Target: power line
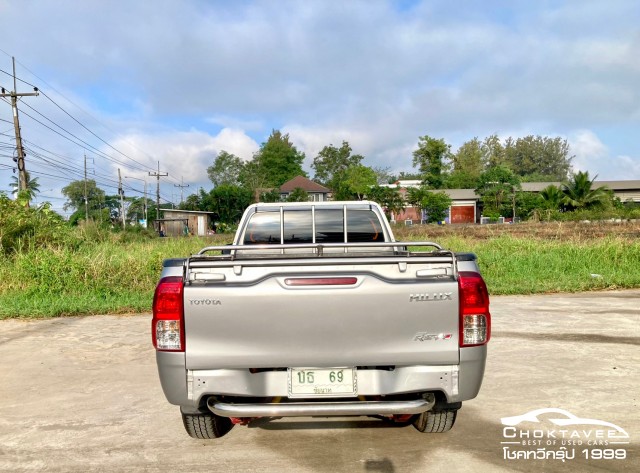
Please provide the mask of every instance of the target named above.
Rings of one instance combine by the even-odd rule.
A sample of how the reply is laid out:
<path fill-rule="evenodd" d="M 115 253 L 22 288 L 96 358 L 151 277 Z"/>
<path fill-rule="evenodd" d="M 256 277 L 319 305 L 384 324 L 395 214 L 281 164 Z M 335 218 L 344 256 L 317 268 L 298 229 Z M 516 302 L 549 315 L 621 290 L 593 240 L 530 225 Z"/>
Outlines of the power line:
<path fill-rule="evenodd" d="M 31 115 L 25 112 L 23 114 L 53 132 L 73 143 L 79 146 L 85 150 L 93 153 L 117 164 L 141 171 L 145 171 L 149 168 L 140 168 L 133 166 L 131 166 L 119 160 L 108 155 L 97 148 L 78 137 L 39 112 L 31 107 L 27 105 L 32 110 L 80 142 L 79 143 L 57 131 Z M 88 149 L 83 144 L 89 147 Z"/>
<path fill-rule="evenodd" d="M 27 149 L 36 156 L 40 156 L 40 160 L 41 159 L 51 164 L 55 164 L 62 168 L 69 169 L 77 174 L 81 174 L 83 172 L 79 166 L 73 166 L 67 163 L 51 157 L 45 157 L 29 147 Z M 66 161 L 70 161 L 73 159 L 63 155 L 54 152 L 45 148 L 39 146 L 31 142 L 27 142 L 32 146 L 36 147 L 44 152 Z M 116 182 L 107 175 L 95 173 L 95 169 L 93 175 L 104 179 L 108 181 Z"/>
<path fill-rule="evenodd" d="M 128 160 L 142 167 L 136 166 L 128 162 L 126 163 L 105 153 L 62 126 L 33 107 L 25 103 L 23 104 L 63 133 L 55 129 L 25 111 L 24 115 L 42 126 L 86 151 L 132 170 L 145 171 L 152 168 L 138 161 L 115 147 L 94 132 L 71 114 L 46 93 L 37 90 L 61 111 L 97 139 Z M 60 159 L 70 161 L 68 157 L 58 154 L 30 142 L 29 152 L 33 155 L 36 162 L 45 167 L 49 167 L 56 170 L 63 170 L 72 174 L 79 175 L 79 169 L 72 165 L 42 154 L 31 148 L 35 147 L 50 155 L 56 156 Z M 92 118 L 106 129 L 113 131 L 34 73 L 22 63 L 15 61 L 71 104 Z M 70 182 L 69 176 L 64 177 L 39 171 L 34 172 L 39 175 L 50 178 Z M 14 82 L 19 81 L 24 84 L 37 88 L 35 85 L 0 68 L 0 72 L 14 78 Z M 98 176 L 101 178 L 99 183 L 108 187 L 115 187 L 108 184 L 109 181 L 116 182 L 106 176 Z M 160 198 L 166 202 L 171 202 L 168 198 L 160 194 L 158 182 L 157 201 L 159 205 Z M 131 143 L 125 142 L 147 156 L 152 156 Z M 16 149 L 12 144 L 7 143 L 6 149 Z M 143 193 L 131 186 L 127 185 L 134 192 Z M 7 169 L 11 169 L 15 166 L 7 165 L 2 166 Z M 12 122 L 1 118 L 3 122 L 10 123 Z M 0 48 L 0 52 L 7 53 Z M 168 179 L 175 180 L 172 176 Z M 3 98 L 6 103 L 10 102 Z M 7 154 L 6 157 L 13 157 Z"/>
<path fill-rule="evenodd" d="M 121 155 L 137 164 L 143 168 L 138 170 L 147 171 L 152 168 L 134 159 L 113 146 L 86 126 L 61 106 L 46 93 L 38 89 L 41 94 L 45 97 L 59 109 L 79 125 L 93 136 L 113 150 Z M 62 130 L 93 149 L 99 152 L 99 150 L 65 129 L 32 107 L 29 107 L 35 112 Z M 36 88 L 36 86 L 22 79 L 15 78 L 21 82 Z M 0 69 L 0 72 L 10 75 L 7 71 Z M 115 161 L 119 164 L 126 165 L 119 161 Z M 32 117 L 28 115 L 31 118 L 38 121 Z M 20 63 L 26 69 L 26 67 Z"/>
<path fill-rule="evenodd" d="M 77 123 L 83 128 L 103 143 L 118 153 L 145 168 L 144 170 L 153 169 L 145 164 L 141 163 L 113 146 L 90 129 L 81 122 L 40 89 L 39 92 L 64 113 Z M 31 71 L 23 64 L 18 61 L 15 61 L 37 78 L 46 84 L 53 90 L 57 92 L 61 96 L 70 103 L 91 117 L 104 127 L 113 133 L 116 133 L 69 99 Z M 153 159 L 148 153 L 129 142 L 126 142 L 131 146 L 139 151 L 148 157 Z M 18 80 L 33 87 L 37 87 L 29 82 L 18 78 Z M 0 72 L 7 74 L 9 73 L 1 69 Z M 125 165 L 124 163 L 118 161 L 118 164 Z M 73 135 L 75 138 L 81 140 L 77 136 Z M 178 182 L 176 179 L 170 178 L 176 182 Z M 30 108 L 35 111 L 31 106 Z M 69 133 L 66 129 L 65 132 Z"/>
<path fill-rule="evenodd" d="M 22 113 L 26 116 L 53 132 L 65 139 L 85 150 L 107 160 L 135 170 L 143 171 L 145 170 L 136 167 L 132 167 L 114 158 L 107 155 L 101 151 L 72 134 L 71 135 L 78 139 L 81 143 L 85 143 L 88 148 L 70 138 L 71 137 L 66 136 L 29 114 L 25 112 Z"/>
<path fill-rule="evenodd" d="M 52 86 L 45 80 L 32 71 L 25 65 L 19 61 L 15 61 L 31 74 L 58 94 L 71 104 L 94 120 L 104 128 L 115 134 L 116 132 L 103 123 L 90 113 L 85 110 Z M 59 105 L 43 92 L 42 92 L 47 98 L 69 116 L 76 121 L 78 121 Z M 153 157 L 141 149 L 129 142 L 127 142 L 128 144 L 148 157 L 153 159 Z M 33 86 L 33 85 L 22 79 L 17 79 L 26 84 Z M 94 134 L 91 130 L 87 129 L 90 133 Z M 96 136 L 99 140 L 103 141 L 101 138 Z M 0 70 L 1 71 L 7 73 L 5 71 Z M 80 122 L 78 122 L 85 128 Z M 6 53 L 0 49 L 2 52 Z"/>
<path fill-rule="evenodd" d="M 115 151 L 121 155 L 142 166 L 148 169 L 152 169 L 150 167 L 143 164 L 119 150 L 114 147 L 109 143 L 100 137 L 65 110 L 46 94 L 42 91 L 42 95 L 46 97 L 50 101 L 58 108 L 92 135 L 96 138 Z"/>

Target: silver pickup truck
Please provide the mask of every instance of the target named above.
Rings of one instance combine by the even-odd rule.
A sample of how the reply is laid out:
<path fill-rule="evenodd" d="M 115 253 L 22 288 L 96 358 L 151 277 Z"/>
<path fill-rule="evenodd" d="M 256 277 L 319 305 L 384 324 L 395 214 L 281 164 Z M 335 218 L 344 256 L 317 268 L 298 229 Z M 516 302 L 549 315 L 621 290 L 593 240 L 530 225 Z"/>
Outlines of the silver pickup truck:
<path fill-rule="evenodd" d="M 235 423 L 245 424 L 259 417 L 312 416 L 370 416 L 415 426 L 421 433 L 450 431 L 462 402 L 476 397 L 482 383 L 490 333 L 489 295 L 472 253 L 455 254 L 431 242 L 396 242 L 381 208 L 374 202 L 310 202 L 251 205 L 245 212 L 232 245 L 207 247 L 189 258 L 166 260 L 153 300 L 152 336 L 162 388 L 169 403 L 179 406 L 187 433 L 196 438 L 217 438 L 227 433 Z"/>

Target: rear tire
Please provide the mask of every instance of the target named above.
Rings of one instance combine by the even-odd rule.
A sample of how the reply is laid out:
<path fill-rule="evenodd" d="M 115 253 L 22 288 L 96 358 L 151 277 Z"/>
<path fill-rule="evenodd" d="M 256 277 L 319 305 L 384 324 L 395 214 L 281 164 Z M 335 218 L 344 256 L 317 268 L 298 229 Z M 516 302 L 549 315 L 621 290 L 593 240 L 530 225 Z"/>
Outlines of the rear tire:
<path fill-rule="evenodd" d="M 419 431 L 425 433 L 441 433 L 448 432 L 454 425 L 457 415 L 458 409 L 444 409 L 446 410 L 428 411 L 419 414 L 413 422 L 413 426 Z"/>
<path fill-rule="evenodd" d="M 183 422 L 186 432 L 192 437 L 198 439 L 213 439 L 221 437 L 228 433 L 233 426 L 230 418 L 218 416 L 212 413 L 196 414 L 186 414 L 182 413 Z"/>

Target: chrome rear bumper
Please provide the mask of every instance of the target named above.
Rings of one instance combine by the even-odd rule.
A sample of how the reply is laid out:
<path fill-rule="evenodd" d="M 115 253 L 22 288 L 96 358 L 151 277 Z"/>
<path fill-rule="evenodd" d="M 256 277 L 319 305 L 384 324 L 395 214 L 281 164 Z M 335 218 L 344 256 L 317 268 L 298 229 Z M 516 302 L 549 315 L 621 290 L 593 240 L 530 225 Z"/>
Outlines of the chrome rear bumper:
<path fill-rule="evenodd" d="M 430 410 L 436 401 L 433 395 L 429 395 L 426 399 L 402 401 L 364 401 L 342 402 L 307 402 L 271 404 L 242 404 L 217 402 L 213 398 L 208 401 L 207 406 L 214 414 L 224 417 L 296 417 L 319 416 L 363 416 L 384 415 L 417 414 Z"/>

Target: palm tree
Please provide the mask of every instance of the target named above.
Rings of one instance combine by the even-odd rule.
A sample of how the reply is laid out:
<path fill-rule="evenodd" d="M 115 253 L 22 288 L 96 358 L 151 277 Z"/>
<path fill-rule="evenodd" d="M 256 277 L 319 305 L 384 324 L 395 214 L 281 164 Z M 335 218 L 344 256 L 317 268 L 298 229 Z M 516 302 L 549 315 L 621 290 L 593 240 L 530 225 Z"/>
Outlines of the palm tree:
<path fill-rule="evenodd" d="M 550 185 L 540 191 L 539 196 L 542 198 L 543 208 L 553 210 L 559 209 L 564 199 L 564 195 L 560 188 L 554 185 Z"/>
<path fill-rule="evenodd" d="M 579 172 L 573 176 L 572 180 L 562 185 L 563 203 L 571 209 L 584 209 L 605 204 L 610 197 L 610 193 L 606 187 L 591 188 L 597 176 L 590 180 L 588 172 Z"/>
<path fill-rule="evenodd" d="M 40 191 L 38 180 L 38 178 L 31 179 L 29 171 L 25 171 L 25 177 L 27 186 L 25 191 L 29 201 Z M 13 176 L 10 185 L 12 189 L 12 194 L 17 195 L 19 191 L 19 176 Z"/>

